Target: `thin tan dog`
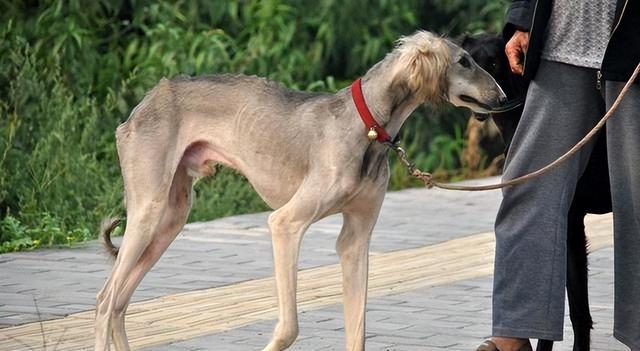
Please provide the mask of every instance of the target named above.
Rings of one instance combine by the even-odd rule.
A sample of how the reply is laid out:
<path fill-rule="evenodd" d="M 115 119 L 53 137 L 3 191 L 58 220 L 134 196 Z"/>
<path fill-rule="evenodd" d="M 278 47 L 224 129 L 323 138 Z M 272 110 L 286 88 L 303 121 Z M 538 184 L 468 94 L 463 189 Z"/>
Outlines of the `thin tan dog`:
<path fill-rule="evenodd" d="M 297 265 L 300 242 L 305 231 L 313 223 L 331 214 L 343 213 L 343 227 L 336 244 L 343 272 L 344 313 L 347 350 L 364 350 L 364 345 L 369 241 L 384 197 L 389 176 L 387 150 L 382 144 L 369 140 L 348 88 L 334 94 L 291 91 L 278 84 L 256 77 L 222 75 L 210 77 L 162 79 L 132 112 L 128 120 L 117 128 L 117 146 L 126 194 L 127 224 L 120 250 L 112 246 L 108 235 L 116 222 L 107 223 L 103 236 L 108 248 L 117 258 L 110 277 L 97 297 L 95 350 L 109 350 L 110 337 L 118 350 L 129 350 L 124 320 L 126 310 L 135 288 L 183 227 L 190 209 L 192 184 L 195 177 L 212 175 L 216 164 L 232 167 L 245 175 L 262 198 L 275 210 L 269 217 L 268 224 L 271 231 L 279 308 L 279 319 L 271 340 L 264 350 L 284 350 L 294 342 L 298 334 L 296 298 Z M 449 41 L 421 31 L 399 40 L 397 47 L 363 76 L 363 94 L 378 123 L 394 136 L 414 109 L 425 102 L 436 103 L 448 102 L 484 113 L 499 105 L 506 96 L 490 75 L 477 66 L 467 53 Z"/>

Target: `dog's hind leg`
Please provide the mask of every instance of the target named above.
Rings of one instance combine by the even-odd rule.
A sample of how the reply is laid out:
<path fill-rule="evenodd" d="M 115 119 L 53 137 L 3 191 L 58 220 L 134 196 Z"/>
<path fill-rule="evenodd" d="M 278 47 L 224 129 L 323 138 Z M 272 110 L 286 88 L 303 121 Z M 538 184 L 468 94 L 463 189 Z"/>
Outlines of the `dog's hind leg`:
<path fill-rule="evenodd" d="M 159 224 L 155 229 L 152 239 L 127 277 L 122 289 L 116 297 L 111 321 L 112 327 L 112 338 L 117 350 L 129 350 L 125 327 L 125 314 L 132 295 L 145 275 L 158 260 L 182 229 L 187 220 L 191 203 L 191 192 L 192 180 L 185 167 L 181 165 L 177 170 L 170 191 L 168 205 Z"/>
<path fill-rule="evenodd" d="M 165 204 L 149 203 L 138 211 L 129 211 L 127 225 L 121 247 L 110 277 L 105 285 L 98 295 L 97 299 L 95 329 L 96 339 L 95 349 L 102 351 L 109 350 L 109 334 L 114 327 L 112 323 L 113 317 L 124 311 L 124 306 L 117 301 L 125 286 L 126 281 L 151 241 L 154 233 L 164 211 Z M 118 350 L 129 350 L 126 341 L 117 340 Z M 118 338 L 127 338 L 121 333 L 116 332 L 114 336 Z M 116 304 L 121 308 L 116 311 Z"/>
<path fill-rule="evenodd" d="M 121 247 L 110 276 L 97 297 L 95 327 L 95 350 L 105 351 L 109 349 L 109 337 L 111 333 L 118 350 L 129 350 L 124 327 L 124 314 L 131 294 L 144 274 L 175 236 L 176 229 L 182 225 L 174 224 L 185 221 L 176 212 L 177 203 L 172 198 L 172 189 L 183 189 L 189 183 L 185 179 L 186 171 L 179 168 L 180 157 L 170 146 L 171 133 L 149 135 L 142 132 L 150 129 L 136 130 L 128 123 L 118 128 L 118 153 L 120 158 L 127 201 L 127 224 Z M 174 192 L 185 198 L 189 197 L 179 192 Z M 145 150 L 142 158 L 140 151 Z"/>
<path fill-rule="evenodd" d="M 585 233 L 584 221 L 585 211 L 576 207 L 575 202 L 569 211 L 568 220 L 567 257 L 567 291 L 570 315 L 572 326 L 574 333 L 574 340 L 573 351 L 588 351 L 590 348 L 590 335 L 593 323 L 589 308 L 588 290 L 587 241 Z"/>
<path fill-rule="evenodd" d="M 351 208 L 343 213 L 344 220 L 342 230 L 336 244 L 336 249 L 339 255 L 342 268 L 343 282 L 343 298 L 346 345 L 346 351 L 357 351 L 364 350 L 365 338 L 365 313 L 367 293 L 368 263 L 368 253 L 371 234 L 376 222 L 385 191 L 381 191 L 377 199 L 368 199 L 368 201 L 360 201 L 359 206 Z"/>

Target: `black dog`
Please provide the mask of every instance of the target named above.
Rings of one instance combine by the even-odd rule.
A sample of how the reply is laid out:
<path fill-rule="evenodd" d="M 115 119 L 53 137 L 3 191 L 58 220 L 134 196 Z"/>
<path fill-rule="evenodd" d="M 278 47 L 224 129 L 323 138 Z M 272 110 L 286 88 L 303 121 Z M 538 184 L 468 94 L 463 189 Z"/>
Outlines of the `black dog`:
<path fill-rule="evenodd" d="M 584 218 L 587 213 L 602 214 L 611 212 L 611 199 L 607 161 L 605 132 L 601 132 L 597 139 L 588 165 L 577 185 L 574 197 L 568 216 L 567 251 L 567 279 L 566 283 L 572 326 L 575 334 L 573 351 L 586 351 L 590 349 L 590 331 L 593 325 L 589 309 L 588 293 L 587 244 L 584 228 Z M 493 76 L 504 90 L 509 100 L 524 99 L 528 85 L 521 78 L 511 73 L 507 58 L 504 52 L 505 43 L 502 36 L 485 34 L 476 36 L 465 35 L 459 40 L 463 48 L 475 59 L 477 63 Z M 510 144 L 523 110 L 522 106 L 510 111 L 491 115 L 499 130 L 507 148 Z M 551 351 L 553 346 L 553 340 L 539 340 L 536 351 Z M 477 116 L 481 119 L 487 116 Z"/>

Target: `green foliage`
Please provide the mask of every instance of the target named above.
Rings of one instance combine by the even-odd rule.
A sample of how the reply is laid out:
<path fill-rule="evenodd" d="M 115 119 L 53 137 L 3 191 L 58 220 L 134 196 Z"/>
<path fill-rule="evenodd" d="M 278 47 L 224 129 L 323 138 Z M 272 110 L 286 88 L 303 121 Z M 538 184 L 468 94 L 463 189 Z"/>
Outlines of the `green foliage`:
<path fill-rule="evenodd" d="M 499 30 L 506 3 L 502 0 L 483 1 L 441 0 L 424 1 L 252 0 L 233 1 L 209 0 L 145 1 L 141 0 L 30 0 L 20 1 L 0 0 L 0 184 L 0 252 L 5 252 L 81 241 L 93 236 L 102 217 L 123 214 L 121 181 L 115 148 L 114 131 L 149 89 L 163 76 L 207 74 L 229 72 L 266 76 L 295 89 L 334 91 L 345 86 L 386 54 L 399 36 L 424 28 L 454 36 L 464 31 Z M 403 139 L 420 167 L 450 174 L 460 167 L 461 127 L 466 115 L 458 110 L 419 110 L 404 128 Z M 199 182 L 191 220 L 204 220 L 226 215 L 263 210 L 267 208 L 239 174 L 223 170 L 218 177 Z M 393 164 L 392 188 L 408 186 L 404 170 Z"/>
<path fill-rule="evenodd" d="M 415 118 L 408 123 L 401 132 L 402 146 L 415 164 L 422 170 L 432 172 L 434 177 L 439 180 L 457 180 L 463 173 L 462 155 L 465 144 L 463 128 L 468 117 L 464 110 L 441 111 L 426 107 L 421 111 L 417 112 Z M 422 186 L 421 182 L 409 176 L 406 167 L 396 160 L 393 154 L 391 165 L 390 190 L 397 190 L 413 186 Z"/>
<path fill-rule="evenodd" d="M 70 245 L 76 242 L 86 241 L 92 237 L 87 228 L 77 228 L 70 230 L 65 230 L 58 219 L 45 212 L 41 214 L 37 226 L 32 227 L 28 227 L 13 216 L 8 215 L 0 220 L 0 253 L 26 250 L 33 249 L 43 246 L 52 246 L 58 244 L 63 244 Z"/>
<path fill-rule="evenodd" d="M 222 169 L 213 177 L 207 178 L 203 178 L 197 181 L 194 187 L 196 194 L 193 206 L 194 209 L 190 215 L 189 221 L 204 221 L 227 216 L 235 214 L 255 212 L 268 210 L 269 208 L 255 193 L 253 189 L 245 179 L 237 173 L 229 169 Z"/>

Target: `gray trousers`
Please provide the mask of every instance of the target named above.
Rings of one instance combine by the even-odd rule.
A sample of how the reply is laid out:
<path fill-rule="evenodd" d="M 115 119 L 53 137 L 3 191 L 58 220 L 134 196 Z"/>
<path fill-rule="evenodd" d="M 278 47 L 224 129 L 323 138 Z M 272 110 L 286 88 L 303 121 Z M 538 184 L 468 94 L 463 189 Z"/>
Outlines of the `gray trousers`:
<path fill-rule="evenodd" d="M 493 336 L 562 340 L 565 302 L 567 217 L 577 182 L 586 166 L 593 146 L 591 142 L 576 155 L 554 170 L 530 182 L 503 189 L 503 199 L 496 220 L 496 249 L 493 300 Z M 596 70 L 543 60 L 536 76 L 529 88 L 523 114 L 512 142 L 505 166 L 504 178 L 509 179 L 536 170 L 552 161 L 570 148 L 593 127 L 611 104 L 624 84 L 610 81 L 605 84 L 605 100 L 597 87 Z M 628 93 L 607 127 L 608 151 L 614 213 L 615 247 L 615 297 L 614 336 L 634 350 L 640 349 L 640 88 L 637 84 Z"/>

